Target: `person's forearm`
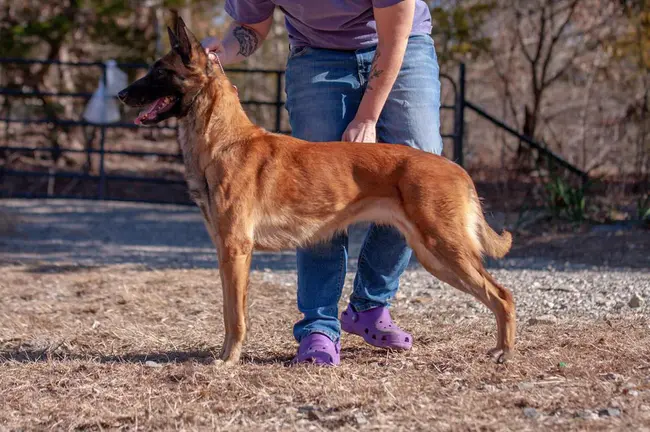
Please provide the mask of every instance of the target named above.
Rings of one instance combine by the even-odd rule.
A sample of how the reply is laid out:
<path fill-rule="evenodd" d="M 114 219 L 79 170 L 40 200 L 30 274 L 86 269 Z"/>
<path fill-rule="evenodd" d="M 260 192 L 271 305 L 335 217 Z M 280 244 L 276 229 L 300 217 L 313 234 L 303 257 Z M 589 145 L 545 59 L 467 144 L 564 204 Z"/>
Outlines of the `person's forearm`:
<path fill-rule="evenodd" d="M 272 23 L 272 16 L 262 22 L 254 24 L 243 24 L 235 22 L 230 25 L 221 41 L 215 38 L 208 38 L 203 42 L 206 47 L 217 54 L 222 64 L 227 65 L 243 61 L 254 53 L 260 46 L 268 34 Z"/>
<path fill-rule="evenodd" d="M 257 31 L 250 27 L 237 23 L 233 23 L 228 29 L 222 42 L 224 51 L 222 54 L 219 54 L 220 59 L 223 64 L 231 64 L 243 61 L 255 52 L 259 47 L 263 41 L 263 37 Z"/>
<path fill-rule="evenodd" d="M 356 115 L 357 119 L 363 121 L 377 121 L 400 71 L 408 42 L 408 38 L 411 30 L 415 6 L 414 2 L 408 0 L 393 6 L 374 10 L 379 40 L 365 92 Z"/>
<path fill-rule="evenodd" d="M 359 120 L 364 120 L 377 121 L 395 82 L 402 64 L 406 45 L 404 42 L 403 46 L 383 44 L 378 44 L 372 66 L 369 76 L 366 91 L 359 106 L 356 116 Z"/>

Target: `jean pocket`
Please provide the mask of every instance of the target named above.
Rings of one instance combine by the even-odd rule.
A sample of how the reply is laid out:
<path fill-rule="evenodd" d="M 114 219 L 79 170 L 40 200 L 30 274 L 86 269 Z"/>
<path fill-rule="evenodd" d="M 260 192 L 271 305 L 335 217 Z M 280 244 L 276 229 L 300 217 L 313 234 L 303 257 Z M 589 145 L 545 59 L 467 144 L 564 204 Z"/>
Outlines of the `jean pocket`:
<path fill-rule="evenodd" d="M 291 48 L 288 58 L 289 60 L 300 57 L 312 51 L 312 49 L 308 46 L 303 46 L 301 47 Z"/>
<path fill-rule="evenodd" d="M 420 35 L 414 35 L 410 36 L 408 41 L 408 45 L 413 46 L 418 45 L 433 46 L 435 45 L 434 40 L 430 35 L 422 34 Z"/>
<path fill-rule="evenodd" d="M 406 62 L 414 64 L 420 62 L 425 62 L 433 61 L 436 67 L 438 65 L 438 61 L 436 51 L 435 43 L 432 37 L 428 35 L 418 35 L 409 37 L 405 59 Z"/>

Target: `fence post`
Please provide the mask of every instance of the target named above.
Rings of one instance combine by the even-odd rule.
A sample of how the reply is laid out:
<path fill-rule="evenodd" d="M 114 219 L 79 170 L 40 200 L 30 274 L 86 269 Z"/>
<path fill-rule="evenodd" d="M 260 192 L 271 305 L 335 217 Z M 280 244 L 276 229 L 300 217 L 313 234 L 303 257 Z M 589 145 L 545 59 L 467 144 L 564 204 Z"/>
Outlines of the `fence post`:
<path fill-rule="evenodd" d="M 465 100 L 465 66 L 462 62 L 459 67 L 458 89 L 456 93 L 454 126 L 454 146 L 453 157 L 455 162 L 462 167 L 464 162 L 463 157 L 464 122 Z"/>
<path fill-rule="evenodd" d="M 279 133 L 281 129 L 281 125 L 282 107 L 283 106 L 282 99 L 282 76 L 283 72 L 277 70 L 276 75 L 276 99 L 275 103 L 276 107 L 276 111 L 275 116 L 276 116 L 275 127 L 275 132 Z"/>
<path fill-rule="evenodd" d="M 102 118 L 102 123 L 100 129 L 99 156 L 100 154 L 99 169 L 98 199 L 103 201 L 105 194 L 105 190 L 106 184 L 104 160 L 105 152 L 105 142 L 106 128 L 104 118 Z M 105 90 L 107 87 L 107 71 L 106 64 L 102 63 L 102 80 Z M 105 110 L 105 104 L 101 104 L 103 105 Z M 105 113 L 104 115 L 101 117 L 105 117 Z"/>

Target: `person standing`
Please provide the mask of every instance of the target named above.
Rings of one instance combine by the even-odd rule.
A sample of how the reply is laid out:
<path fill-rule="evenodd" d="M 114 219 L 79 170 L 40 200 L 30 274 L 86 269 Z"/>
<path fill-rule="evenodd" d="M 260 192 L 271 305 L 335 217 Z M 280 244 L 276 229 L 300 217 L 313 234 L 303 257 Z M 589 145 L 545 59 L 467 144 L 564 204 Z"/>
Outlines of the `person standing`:
<path fill-rule="evenodd" d="M 337 141 L 398 143 L 436 154 L 441 154 L 439 68 L 431 32 L 431 16 L 427 4 L 420 0 L 324 0 L 317 2 L 302 0 L 226 0 L 225 9 L 234 21 L 221 41 L 210 37 L 202 42 L 207 51 L 217 53 L 222 63 L 228 65 L 244 60 L 256 51 L 269 33 L 276 6 L 284 12 L 291 47 L 286 69 L 286 104 L 293 136 L 310 141 Z M 340 330 L 359 335 L 372 346 L 406 350 L 412 347 L 412 336 L 392 322 L 388 307 L 399 286 L 399 278 L 409 263 L 412 252 L 396 228 L 374 225 L 369 227 L 361 249 L 350 303 L 338 319 L 338 308 L 347 269 L 348 255 L 348 238 L 346 234 L 337 235 L 329 242 L 297 250 L 298 284 L 297 303 L 303 317 L 294 327 L 294 336 L 300 344 L 294 362 L 311 362 L 324 365 L 340 364 Z"/>

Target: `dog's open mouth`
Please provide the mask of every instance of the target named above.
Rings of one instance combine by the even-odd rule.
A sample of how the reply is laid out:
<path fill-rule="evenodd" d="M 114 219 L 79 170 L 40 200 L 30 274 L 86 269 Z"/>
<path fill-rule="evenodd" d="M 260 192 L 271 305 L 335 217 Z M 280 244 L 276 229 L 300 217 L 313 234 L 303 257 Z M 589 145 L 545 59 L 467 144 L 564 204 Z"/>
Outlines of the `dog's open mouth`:
<path fill-rule="evenodd" d="M 158 115 L 167 111 L 173 107 L 177 99 L 171 96 L 167 96 L 156 100 L 151 104 L 146 107 L 137 117 L 134 122 L 138 125 L 145 123 L 154 121 Z"/>

